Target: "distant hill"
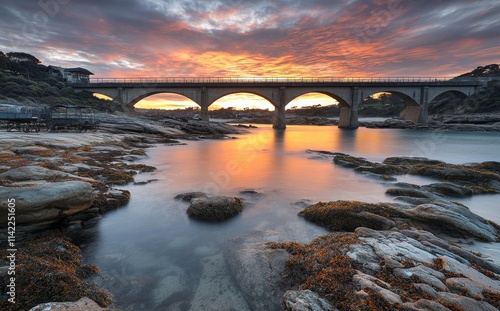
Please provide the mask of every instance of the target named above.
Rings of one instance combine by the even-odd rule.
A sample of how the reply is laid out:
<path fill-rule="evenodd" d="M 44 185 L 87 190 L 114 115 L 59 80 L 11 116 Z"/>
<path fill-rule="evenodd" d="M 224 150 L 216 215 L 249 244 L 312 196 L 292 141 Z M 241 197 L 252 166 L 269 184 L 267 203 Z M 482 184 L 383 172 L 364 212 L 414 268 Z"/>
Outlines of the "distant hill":
<path fill-rule="evenodd" d="M 484 66 L 480 66 L 470 72 L 466 73 L 463 74 L 455 78 L 474 77 L 500 77 L 500 68 L 499 64 L 489 64 L 491 65 Z"/>

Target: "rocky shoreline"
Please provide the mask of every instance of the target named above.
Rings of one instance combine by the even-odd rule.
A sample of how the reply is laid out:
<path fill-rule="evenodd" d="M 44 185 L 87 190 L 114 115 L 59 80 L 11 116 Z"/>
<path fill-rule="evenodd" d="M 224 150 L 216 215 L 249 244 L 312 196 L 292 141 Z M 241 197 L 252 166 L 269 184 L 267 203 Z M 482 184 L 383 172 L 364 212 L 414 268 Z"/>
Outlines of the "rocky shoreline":
<path fill-rule="evenodd" d="M 473 213 L 464 205 L 451 201 L 448 197 L 467 196 L 482 193 L 500 193 L 500 163 L 493 162 L 465 165 L 454 165 L 422 158 L 388 158 L 382 163 L 370 162 L 365 159 L 337 153 L 319 152 L 332 158 L 335 164 L 386 180 L 393 175 L 410 174 L 435 177 L 438 182 L 425 186 L 396 183 L 396 187 L 386 190 L 402 203 L 369 203 L 350 201 L 322 202 L 308 206 L 298 214 L 307 220 L 330 229 L 332 233 L 317 238 L 310 243 L 303 244 L 292 242 L 267 244 L 274 249 L 285 249 L 291 254 L 283 271 L 288 286 L 282 300 L 285 310 L 498 310 L 500 306 L 500 265 L 461 247 L 453 242 L 478 241 L 500 242 L 500 226 Z"/>
<path fill-rule="evenodd" d="M 154 171 L 154 167 L 133 163 L 145 157 L 145 149 L 156 144 L 180 144 L 176 139 L 226 139 L 227 135 L 244 133 L 244 130 L 223 124 L 203 122 L 183 122 L 167 119 L 159 122 L 127 116 L 101 115 L 100 131 L 96 132 L 80 133 L 63 132 L 46 133 L 1 132 L 0 149 L 0 211 L 3 218 L 7 220 L 8 198 L 16 198 L 16 242 L 21 250 L 17 255 L 24 259 L 16 275 L 17 284 L 24 285 L 15 305 L 8 303 L 6 293 L 2 293 L 0 307 L 4 310 L 26 310 L 39 303 L 59 297 L 61 301 L 75 301 L 86 295 L 101 305 L 90 310 L 99 310 L 110 305 L 111 295 L 89 280 L 98 273 L 98 267 L 80 264 L 80 250 L 70 241 L 83 231 L 92 229 L 107 211 L 126 205 L 130 198 L 130 192 L 118 188 L 122 185 L 134 182 L 134 177 L 137 173 Z M 2 287 L 6 288 L 8 281 L 7 247 L 2 247 L 0 265 Z M 28 284 L 39 283 L 39 279 L 46 279 L 44 294 L 39 292 Z M 0 234 L 2 240 L 7 241 L 7 227 Z M 46 248 L 44 253 L 38 250 L 51 244 L 55 249 Z M 59 262 L 49 263 L 53 255 Z M 60 274 L 54 271 L 55 264 L 60 270 Z M 88 307 L 90 301 L 84 300 L 83 304 Z M 48 310 L 58 310 L 54 304 Z M 40 273 L 55 277 L 44 278 Z M 33 309 L 47 310 L 48 306 Z M 60 308 L 65 308 L 66 304 L 60 304 Z M 89 273 L 81 273 L 82 268 Z M 80 310 L 75 302 L 75 310 Z"/>
<path fill-rule="evenodd" d="M 500 192 L 500 163 L 491 161 L 475 164 L 455 165 L 423 158 L 393 157 L 379 163 L 341 153 L 312 150 L 308 152 L 331 158 L 336 165 L 372 176 L 382 182 L 392 181 L 398 175 L 410 174 L 435 178 L 437 182 L 422 186 L 405 183 L 394 183 L 387 193 L 395 196 L 395 202 L 373 204 L 351 201 L 303 203 L 299 216 L 328 229 L 331 233 L 317 238 L 310 243 L 276 242 L 271 232 L 262 232 L 228 241 L 222 255 L 212 260 L 230 273 L 249 310 L 498 310 L 500 306 L 500 264 L 458 246 L 458 242 L 486 241 L 497 244 L 500 240 L 500 226 L 473 213 L 466 207 L 450 198 Z M 24 255 L 30 260 L 19 276 L 28 284 L 36 277 L 34 268 L 49 276 L 64 266 L 64 282 L 62 287 L 55 286 L 56 278 L 48 278 L 45 287 L 71 294 L 66 296 L 53 292 L 51 297 L 61 297 L 60 301 L 75 301 L 71 303 L 50 303 L 37 306 L 31 310 L 110 310 L 111 296 L 89 280 L 98 272 L 96 266 L 81 264 L 78 249 L 67 238 L 96 225 L 106 211 L 120 207 L 128 202 L 130 193 L 119 189 L 120 185 L 134 182 L 134 175 L 140 172 L 151 171 L 153 167 L 132 163 L 145 156 L 145 148 L 158 143 L 177 144 L 179 139 L 221 138 L 244 131 L 235 127 L 198 121 L 182 122 L 168 119 L 158 122 L 137 118 L 108 116 L 98 133 L 2 133 L 0 160 L 0 196 L 22 198 L 18 206 L 19 237 L 32 239 L 34 233 L 56 227 L 64 231 L 28 243 L 34 243 Z M 234 199 L 235 211 L 200 219 L 220 221 L 241 211 L 241 203 Z M 31 300 L 25 305 L 17 305 L 15 310 L 27 309 L 48 299 L 27 292 Z M 199 193 L 179 198 L 188 201 L 197 196 L 195 203 L 214 204 Z M 61 260 L 54 266 L 46 261 L 54 256 Z M 0 269 L 5 270 L 8 263 L 1 260 Z M 11 305 L 0 304 L 3 309 Z M 47 253 L 39 249 L 51 249 Z"/>

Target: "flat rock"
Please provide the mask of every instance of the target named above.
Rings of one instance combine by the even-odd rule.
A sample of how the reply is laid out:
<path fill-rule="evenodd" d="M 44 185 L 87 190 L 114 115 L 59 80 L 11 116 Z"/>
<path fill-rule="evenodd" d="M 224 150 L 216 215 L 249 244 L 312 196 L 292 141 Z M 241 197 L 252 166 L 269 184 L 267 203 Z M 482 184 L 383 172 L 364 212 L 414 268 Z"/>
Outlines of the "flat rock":
<path fill-rule="evenodd" d="M 79 176 L 64 172 L 53 170 L 38 166 L 22 166 L 24 167 L 15 168 L 1 174 L 0 173 L 0 177 L 15 181 L 41 180 L 67 179 L 76 179 L 84 181 L 92 182 L 96 181 L 93 179 Z"/>
<path fill-rule="evenodd" d="M 16 221 L 21 224 L 24 223 L 33 223 L 51 220 L 56 220 L 62 217 L 75 214 L 89 208 L 93 203 L 95 196 L 94 191 L 90 183 L 75 181 L 69 181 L 65 182 L 47 183 L 36 185 L 32 187 L 0 187 L 0 197 L 9 197 L 16 198 Z M 7 214 L 8 206 L 6 201 L 0 203 L 0 211 Z"/>

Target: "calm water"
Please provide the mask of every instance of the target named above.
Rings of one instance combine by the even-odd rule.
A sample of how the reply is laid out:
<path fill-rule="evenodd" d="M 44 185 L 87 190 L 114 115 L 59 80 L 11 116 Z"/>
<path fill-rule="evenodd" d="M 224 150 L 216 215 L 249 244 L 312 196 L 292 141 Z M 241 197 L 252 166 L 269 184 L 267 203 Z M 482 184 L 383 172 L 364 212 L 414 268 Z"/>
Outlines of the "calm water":
<path fill-rule="evenodd" d="M 292 240 L 306 242 L 326 231 L 302 220 L 296 215 L 302 208 L 292 204 L 300 200 L 325 201 L 344 199 L 372 202 L 391 201 L 383 192 L 392 185 L 334 165 L 331 158 L 306 151 L 312 149 L 342 152 L 379 161 L 390 156 L 422 156 L 454 163 L 463 163 L 493 160 L 500 161 L 500 136 L 496 133 L 467 133 L 369 129 L 340 130 L 335 127 L 290 126 L 284 131 L 274 131 L 269 127 L 261 125 L 249 134 L 226 140 L 189 142 L 183 146 L 159 146 L 148 150 L 148 158 L 142 162 L 158 167 L 157 172 L 136 176 L 138 180 L 158 179 L 158 181 L 142 186 L 127 186 L 133 196 L 128 206 L 105 215 L 93 234 L 91 241 L 83 247 L 86 261 L 95 263 L 114 281 L 106 285 L 114 292 L 117 307 L 133 310 L 246 310 L 245 302 L 228 274 L 221 252 L 227 239 L 264 232 L 267 240 Z M 245 208 L 240 215 L 224 223 L 210 224 L 189 220 L 185 212 L 188 204 L 172 199 L 176 194 L 188 191 L 204 191 L 216 195 L 238 196 L 244 198 Z M 462 201 L 474 211 L 487 218 L 500 223 L 499 196 L 478 196 Z M 431 180 L 415 177 L 401 177 L 399 180 L 422 184 Z M 239 194 L 244 189 L 252 189 L 259 192 L 259 196 Z"/>

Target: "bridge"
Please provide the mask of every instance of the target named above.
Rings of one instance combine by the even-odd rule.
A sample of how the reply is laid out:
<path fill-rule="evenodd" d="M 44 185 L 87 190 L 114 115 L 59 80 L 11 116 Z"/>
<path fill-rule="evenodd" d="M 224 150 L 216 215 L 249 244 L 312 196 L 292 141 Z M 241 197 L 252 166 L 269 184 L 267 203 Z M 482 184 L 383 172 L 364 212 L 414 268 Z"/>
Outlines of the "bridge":
<path fill-rule="evenodd" d="M 162 93 L 172 93 L 182 95 L 192 100 L 201 107 L 201 120 L 209 121 L 208 107 L 222 97 L 236 93 L 251 93 L 262 97 L 270 102 L 275 108 L 273 127 L 277 129 L 286 129 L 285 107 L 294 99 L 302 95 L 314 92 L 327 95 L 339 102 L 340 114 L 338 127 L 343 128 L 358 128 L 358 109 L 364 98 L 376 93 L 385 92 L 394 94 L 401 98 L 406 104 L 405 120 L 409 120 L 415 123 L 426 123 L 428 116 L 428 104 L 439 95 L 446 92 L 451 92 L 457 96 L 464 98 L 477 92 L 484 82 L 475 78 L 457 79 L 434 78 L 295 78 L 185 78 L 102 78 L 90 79 L 88 83 L 75 83 L 70 85 L 77 91 L 86 91 L 106 95 L 124 106 L 132 107 L 141 100 L 152 95 Z"/>

